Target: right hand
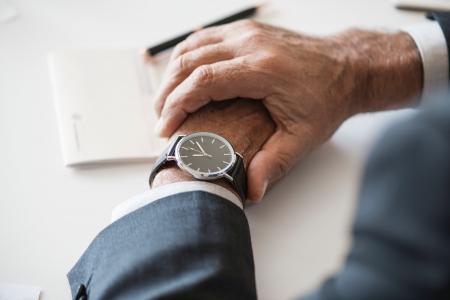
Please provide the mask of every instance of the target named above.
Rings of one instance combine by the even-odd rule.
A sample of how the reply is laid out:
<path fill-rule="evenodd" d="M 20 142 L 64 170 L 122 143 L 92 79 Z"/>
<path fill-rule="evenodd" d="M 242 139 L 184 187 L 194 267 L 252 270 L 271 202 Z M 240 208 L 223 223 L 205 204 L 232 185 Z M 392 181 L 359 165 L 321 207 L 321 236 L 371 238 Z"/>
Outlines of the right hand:
<path fill-rule="evenodd" d="M 156 112 L 160 115 L 159 132 L 161 136 L 170 136 L 188 115 L 211 101 L 220 101 L 239 97 L 261 100 L 267 108 L 277 127 L 275 131 L 252 160 L 248 168 L 249 188 L 249 198 L 255 201 L 262 199 L 268 185 L 278 180 L 300 159 L 332 135 L 344 120 L 358 112 L 384 109 L 407 101 L 420 91 L 421 82 L 420 59 L 414 43 L 406 33 L 388 34 L 354 30 L 330 37 L 320 38 L 303 35 L 278 28 L 249 21 L 240 21 L 232 24 L 201 30 L 176 47 L 172 56 L 168 76 L 161 89 L 155 104 Z M 402 89 L 402 83 L 409 87 Z"/>

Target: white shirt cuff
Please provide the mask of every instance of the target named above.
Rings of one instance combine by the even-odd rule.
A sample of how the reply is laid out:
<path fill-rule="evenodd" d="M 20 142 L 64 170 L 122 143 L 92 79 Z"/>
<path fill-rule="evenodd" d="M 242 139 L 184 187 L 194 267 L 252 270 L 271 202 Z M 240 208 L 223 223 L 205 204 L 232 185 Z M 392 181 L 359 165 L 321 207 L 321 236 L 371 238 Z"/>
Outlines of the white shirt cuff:
<path fill-rule="evenodd" d="M 433 21 L 428 21 L 423 23 L 417 24 L 402 28 L 402 30 L 408 33 L 415 42 L 419 50 L 423 64 L 424 78 L 422 96 L 423 101 L 427 102 L 431 100 L 442 96 L 448 94 L 449 88 L 449 63 L 447 46 L 444 34 L 438 23 Z"/>
<path fill-rule="evenodd" d="M 244 209 L 242 203 L 236 194 L 221 186 L 213 183 L 202 181 L 186 181 L 184 182 L 178 182 L 162 186 L 152 189 L 125 201 L 114 208 L 111 217 L 111 223 L 132 212 L 151 203 L 166 197 L 184 192 L 201 191 L 207 192 L 213 194 L 230 201 L 241 209 Z"/>

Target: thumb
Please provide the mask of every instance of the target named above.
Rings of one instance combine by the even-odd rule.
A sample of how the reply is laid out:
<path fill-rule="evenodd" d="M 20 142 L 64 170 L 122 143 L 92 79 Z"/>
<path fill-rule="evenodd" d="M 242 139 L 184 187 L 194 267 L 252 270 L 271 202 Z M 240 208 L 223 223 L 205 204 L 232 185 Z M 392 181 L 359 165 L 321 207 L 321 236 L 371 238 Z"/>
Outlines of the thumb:
<path fill-rule="evenodd" d="M 251 202 L 260 202 L 266 192 L 267 188 L 283 177 L 302 155 L 302 153 L 306 153 L 306 145 L 302 145 L 298 136 L 283 131 L 278 129 L 266 142 L 260 151 L 255 154 L 250 163 L 247 170 L 248 182 L 248 197 Z"/>

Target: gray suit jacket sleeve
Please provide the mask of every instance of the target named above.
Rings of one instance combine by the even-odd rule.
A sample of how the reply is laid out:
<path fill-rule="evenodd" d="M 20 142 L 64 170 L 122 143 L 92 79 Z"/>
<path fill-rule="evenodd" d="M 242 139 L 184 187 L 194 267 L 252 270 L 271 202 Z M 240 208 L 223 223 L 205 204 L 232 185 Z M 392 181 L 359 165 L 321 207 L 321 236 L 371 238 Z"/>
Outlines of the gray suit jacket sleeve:
<path fill-rule="evenodd" d="M 446 102 L 431 113 L 423 113 L 403 124 L 399 124 L 384 137 L 370 158 L 363 181 L 359 204 L 353 229 L 353 242 L 347 259 L 340 273 L 330 279 L 318 290 L 304 299 L 311 300 L 343 299 L 352 300 L 450 299 L 450 106 Z M 112 224 L 98 235 L 68 275 L 74 298 L 80 285 L 86 286 L 87 299 L 256 299 L 253 259 L 248 225 L 244 213 L 231 202 L 204 192 L 189 192 L 168 197 L 148 205 L 126 216 Z"/>
<path fill-rule="evenodd" d="M 77 290 L 82 290 L 80 299 L 184 299 L 256 299 L 254 267 L 248 223 L 242 210 L 227 200 L 205 192 L 189 192 L 168 197 L 150 204 L 120 219 L 102 231 L 95 239 L 68 275 L 73 297 L 76 298 Z"/>
<path fill-rule="evenodd" d="M 371 156 L 365 172 L 359 203 L 353 228 L 353 243 L 346 261 L 340 273 L 325 282 L 319 290 L 304 299 L 310 300 L 343 299 L 385 300 L 418 299 L 450 299 L 450 105 L 446 101 L 432 111 L 423 113 L 391 129 L 380 142 Z"/>

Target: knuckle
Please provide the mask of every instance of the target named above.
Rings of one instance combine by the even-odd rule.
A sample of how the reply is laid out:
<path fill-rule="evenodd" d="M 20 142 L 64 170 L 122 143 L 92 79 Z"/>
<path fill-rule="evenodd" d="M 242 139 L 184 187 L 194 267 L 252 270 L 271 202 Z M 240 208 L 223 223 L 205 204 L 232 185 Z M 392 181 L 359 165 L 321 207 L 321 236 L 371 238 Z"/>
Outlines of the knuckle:
<path fill-rule="evenodd" d="M 264 54 L 260 56 L 257 60 L 257 64 L 261 67 L 265 69 L 277 69 L 278 63 L 278 59 L 277 55 L 270 53 L 264 53 Z"/>
<path fill-rule="evenodd" d="M 202 37 L 204 33 L 203 30 L 199 30 L 201 31 L 196 31 L 190 34 L 185 40 L 186 43 L 193 43 L 198 40 Z"/>
<path fill-rule="evenodd" d="M 292 161 L 289 156 L 285 154 L 279 153 L 277 161 L 276 170 L 277 177 L 276 180 L 280 179 L 286 175 L 290 168 L 291 161 Z"/>
<path fill-rule="evenodd" d="M 212 81 L 214 76 L 212 67 L 208 65 L 204 65 L 199 67 L 193 72 L 194 82 L 197 85 L 202 86 L 206 85 Z"/>
<path fill-rule="evenodd" d="M 252 29 L 257 28 L 259 27 L 259 23 L 253 20 L 248 19 L 244 19 L 237 22 L 238 25 L 245 28 Z"/>
<path fill-rule="evenodd" d="M 245 36 L 245 42 L 254 45 L 259 45 L 264 43 L 265 36 L 264 35 L 262 31 L 258 29 L 252 29 L 248 31 Z"/>
<path fill-rule="evenodd" d="M 176 45 L 173 51 L 173 52 L 174 57 L 177 57 L 185 52 L 185 49 L 187 49 L 187 44 L 188 46 L 187 40 L 185 40 Z"/>
<path fill-rule="evenodd" d="M 202 30 L 197 30 L 199 31 L 195 31 L 188 35 L 186 39 L 184 40 L 190 41 L 195 39 L 199 36 L 198 35 L 202 33 Z"/>
<path fill-rule="evenodd" d="M 180 54 L 175 60 L 173 64 L 173 69 L 174 73 L 183 73 L 188 67 L 188 58 L 186 54 Z"/>
<path fill-rule="evenodd" d="M 181 102 L 179 98 L 176 98 L 172 96 L 169 96 L 166 101 L 167 103 L 164 108 L 164 111 L 166 116 L 176 110 L 180 108 L 181 104 Z"/>

